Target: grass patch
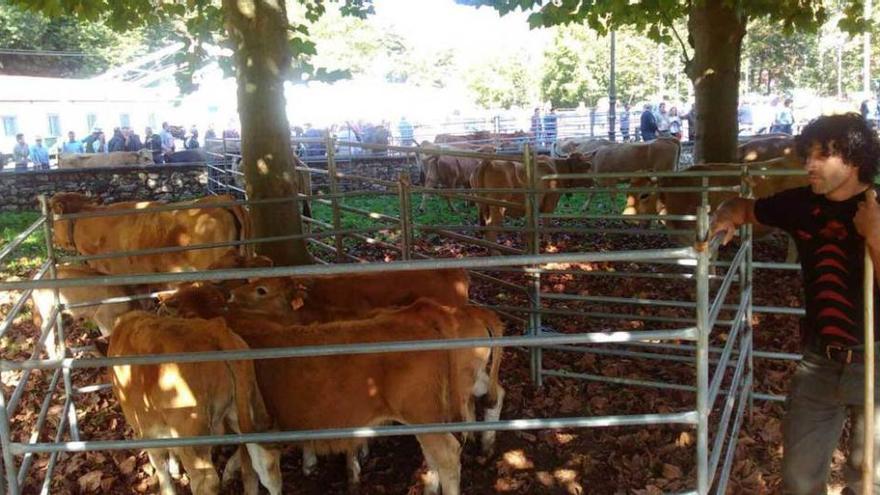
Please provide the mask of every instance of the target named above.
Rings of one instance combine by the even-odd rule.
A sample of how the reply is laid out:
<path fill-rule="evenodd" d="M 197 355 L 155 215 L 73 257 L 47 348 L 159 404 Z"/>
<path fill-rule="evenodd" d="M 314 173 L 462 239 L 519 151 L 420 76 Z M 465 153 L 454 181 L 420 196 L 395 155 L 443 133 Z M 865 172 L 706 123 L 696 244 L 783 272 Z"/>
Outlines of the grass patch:
<path fill-rule="evenodd" d="M 28 272 L 40 266 L 46 259 L 46 249 L 44 233 L 42 228 L 38 228 L 36 232 L 23 241 L 3 262 L 2 274 L 4 278 L 11 276 L 26 276 Z M 22 232 L 39 219 L 40 214 L 35 212 L 6 212 L 0 214 L 0 246 L 5 246 L 13 240 Z"/>

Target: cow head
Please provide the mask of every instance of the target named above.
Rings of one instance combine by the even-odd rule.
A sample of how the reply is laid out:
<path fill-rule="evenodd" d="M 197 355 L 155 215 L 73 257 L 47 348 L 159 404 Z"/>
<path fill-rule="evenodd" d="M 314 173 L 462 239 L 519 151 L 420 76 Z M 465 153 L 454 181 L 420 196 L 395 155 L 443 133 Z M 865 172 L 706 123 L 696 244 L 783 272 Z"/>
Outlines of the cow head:
<path fill-rule="evenodd" d="M 247 284 L 238 287 L 232 290 L 229 302 L 245 309 L 281 315 L 288 315 L 303 306 L 311 283 L 297 280 L 287 277 L 276 277 L 255 279 Z"/>
<path fill-rule="evenodd" d="M 193 283 L 181 285 L 176 292 L 159 294 L 157 297 L 159 302 L 158 314 L 165 316 L 174 316 L 186 318 L 209 318 L 221 315 L 227 309 L 225 293 L 220 288 L 209 283 Z"/>
<path fill-rule="evenodd" d="M 628 192 L 626 196 L 626 205 L 622 213 L 624 215 L 651 215 L 655 214 L 664 215 L 666 211 L 663 192 L 649 191 L 642 191 L 638 192 Z M 649 178 L 638 178 L 631 181 L 631 186 L 635 188 L 646 188 L 656 184 Z"/>
<path fill-rule="evenodd" d="M 54 194 L 49 201 L 49 207 L 54 215 L 72 214 L 87 210 L 99 204 L 96 199 L 80 193 L 66 192 Z M 64 249 L 76 250 L 73 232 L 74 221 L 68 220 L 55 220 L 53 223 L 53 240 L 56 245 Z"/>
<path fill-rule="evenodd" d="M 150 165 L 154 164 L 154 162 L 151 151 L 145 148 L 138 151 L 137 154 L 137 165 Z"/>

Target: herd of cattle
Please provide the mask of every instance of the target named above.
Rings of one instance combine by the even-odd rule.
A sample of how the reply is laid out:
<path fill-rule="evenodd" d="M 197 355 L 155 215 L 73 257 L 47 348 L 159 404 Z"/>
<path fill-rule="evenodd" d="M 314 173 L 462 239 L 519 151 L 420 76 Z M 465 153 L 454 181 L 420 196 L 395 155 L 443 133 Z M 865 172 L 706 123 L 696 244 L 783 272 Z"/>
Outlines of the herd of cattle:
<path fill-rule="evenodd" d="M 475 421 L 478 399 L 485 396 L 485 421 L 499 420 L 504 393 L 498 379 L 502 355 L 499 348 L 480 347 L 445 351 L 405 352 L 223 362 L 187 363 L 112 367 L 109 372 L 113 389 L 128 423 L 139 437 L 152 438 L 284 430 L 369 427 L 395 422 L 410 424 Z M 69 317 L 92 320 L 109 341 L 104 351 L 111 357 L 137 355 L 400 341 L 501 337 L 504 327 L 494 312 L 468 304 L 469 278 L 464 270 L 424 270 L 343 276 L 274 278 L 187 284 L 166 288 L 158 303 L 121 302 L 94 306 L 76 306 L 80 303 L 148 292 L 157 287 L 110 286 L 60 288 L 59 295 Z M 229 197 L 204 198 L 181 206 L 189 209 L 150 212 L 151 202 L 101 203 L 79 193 L 58 193 L 49 202 L 54 214 L 131 211 L 119 216 L 97 216 L 54 220 L 54 243 L 60 248 L 87 255 L 250 239 L 250 219 L 246 208 L 216 205 Z M 82 266 L 59 266 L 55 276 L 68 279 L 111 275 L 261 266 L 271 266 L 271 260 L 254 255 L 249 247 L 240 246 L 89 260 Z M 175 493 L 171 476 L 178 460 L 187 472 L 193 493 L 217 493 L 221 483 L 208 446 L 147 450 L 163 494 Z M 429 469 L 426 493 L 459 494 L 461 442 L 452 434 L 417 434 Z M 273 494 L 282 493 L 279 451 L 263 445 L 247 444 L 226 464 L 224 479 L 240 472 L 247 493 L 258 493 L 258 481 Z M 346 453 L 350 482 L 357 483 L 360 470 L 358 455 L 367 447 L 365 438 L 303 442 L 303 471 L 312 472 L 318 454 Z M 44 289 L 33 291 L 35 324 L 40 324 L 51 316 L 55 291 Z M 486 431 L 481 437 L 483 452 L 492 453 L 495 433 Z M 48 350 L 51 358 L 60 355 L 50 336 Z"/>
<path fill-rule="evenodd" d="M 555 210 L 562 195 L 569 188 L 613 187 L 616 179 L 540 179 L 554 174 L 604 173 L 676 172 L 681 151 L 679 141 L 673 138 L 661 138 L 653 141 L 634 143 L 615 143 L 602 139 L 563 140 L 559 142 L 554 153 L 557 157 L 537 156 L 535 168 L 540 192 L 537 197 L 540 213 L 549 214 Z M 436 144 L 422 143 L 421 150 L 433 150 L 432 154 L 424 153 L 420 160 L 426 189 L 451 189 L 465 187 L 476 189 L 524 189 L 528 186 L 522 161 L 499 159 L 466 158 L 436 153 L 443 149 L 489 153 L 496 152 L 491 146 L 457 144 L 444 148 Z M 741 144 L 738 149 L 738 162 L 750 165 L 749 181 L 754 197 L 764 197 L 785 189 L 807 185 L 806 177 L 802 175 L 760 175 L 761 170 L 801 170 L 803 161 L 796 154 L 793 136 L 784 134 L 757 137 Z M 666 192 L 663 188 L 698 187 L 703 183 L 700 177 L 684 176 L 654 179 L 643 178 L 629 181 L 634 188 L 647 188 L 651 185 L 658 186 L 658 192 L 628 194 L 624 214 L 693 215 L 703 196 L 700 192 Z M 523 193 L 486 191 L 473 193 L 477 197 L 487 198 L 496 202 L 478 203 L 478 217 L 480 224 L 489 227 L 500 227 L 505 217 L 522 217 L 525 208 L 505 204 L 500 201 L 524 205 Z M 729 171 L 730 176 L 713 176 L 708 179 L 708 186 L 739 186 L 741 166 L 736 164 L 701 164 L 689 167 L 688 171 Z M 731 191 L 713 191 L 708 198 L 713 209 L 724 200 L 738 193 Z M 680 221 L 666 221 L 666 226 L 675 229 L 687 227 Z M 497 228 L 486 231 L 486 238 L 495 241 Z M 582 208 L 588 208 L 593 194 L 589 194 Z M 425 194 L 421 208 L 425 205 Z"/>
<path fill-rule="evenodd" d="M 393 422 L 408 424 L 473 421 L 477 415 L 477 399 L 484 398 L 484 421 L 500 418 L 504 391 L 499 382 L 500 347 L 453 350 L 129 366 L 113 366 L 110 371 L 112 386 L 126 419 L 139 437 L 148 438 L 287 430 L 370 427 Z M 500 337 L 505 329 L 495 312 L 468 304 L 469 277 L 463 270 L 428 270 L 319 277 L 287 277 L 166 286 L 158 302 L 126 302 L 80 307 L 78 303 L 146 293 L 158 287 L 113 286 L 60 288 L 59 295 L 68 316 L 92 320 L 109 341 L 105 351 L 110 356 L 420 340 Z M 154 202 L 103 203 L 79 193 L 57 193 L 49 202 L 54 215 L 94 212 L 119 214 L 54 219 L 54 243 L 59 248 L 90 256 L 158 248 L 181 247 L 252 239 L 251 220 L 246 207 L 221 205 L 231 197 L 210 197 L 179 204 L 180 210 L 151 211 Z M 247 243 L 234 246 L 90 259 L 83 265 L 58 266 L 56 277 L 65 279 L 137 273 L 176 272 L 271 265 L 271 260 L 255 255 Z M 537 178 L 557 173 L 675 171 L 680 150 L 677 141 L 662 139 L 647 143 L 582 142 L 562 158 L 537 157 Z M 457 157 L 426 153 L 421 161 L 427 186 L 520 189 L 528 185 L 521 161 Z M 171 476 L 179 461 L 189 476 L 193 493 L 217 493 L 221 481 L 207 446 L 147 450 L 163 494 L 175 493 Z M 452 434 L 417 434 L 429 471 L 426 493 L 459 494 L 461 442 Z M 266 445 L 246 444 L 228 462 L 222 479 L 241 474 L 246 493 L 257 493 L 259 482 L 274 494 L 282 492 L 279 451 Z M 790 136 L 773 136 L 741 145 L 740 160 L 758 167 L 800 168 Z M 364 438 L 302 442 L 304 472 L 313 471 L 318 454 L 345 453 L 350 483 L 357 483 L 360 471 L 359 456 L 367 449 Z M 701 194 L 660 192 L 628 196 L 628 213 L 693 214 Z M 593 181 L 553 180 L 541 181 L 540 211 L 553 212 L 565 187 L 589 187 Z M 751 176 L 753 193 L 758 197 L 805 183 L 801 176 Z M 480 220 L 487 226 L 499 225 L 505 216 L 523 215 L 523 208 L 495 204 L 480 204 Z M 36 325 L 51 316 L 56 292 L 44 288 L 33 292 Z M 478 195 L 523 205 L 523 193 L 487 192 Z M 700 185 L 699 177 L 659 178 L 659 186 Z M 495 432 L 485 432 L 481 438 L 484 453 L 492 453 Z M 739 170 L 739 165 L 697 165 L 690 170 Z M 739 177 L 711 177 L 711 185 L 739 184 Z M 713 206 L 735 192 L 712 192 L 708 197 Z M 51 358 L 60 356 L 52 336 L 47 347 Z"/>

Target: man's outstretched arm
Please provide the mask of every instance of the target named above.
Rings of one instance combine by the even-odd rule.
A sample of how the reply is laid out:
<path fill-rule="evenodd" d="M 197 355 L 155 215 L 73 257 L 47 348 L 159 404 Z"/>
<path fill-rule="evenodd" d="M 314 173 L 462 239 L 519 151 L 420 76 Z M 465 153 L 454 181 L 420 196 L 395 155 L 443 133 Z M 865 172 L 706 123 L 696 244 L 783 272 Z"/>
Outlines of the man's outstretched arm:
<path fill-rule="evenodd" d="M 732 198 L 722 203 L 713 214 L 710 222 L 709 235 L 710 239 L 720 232 L 724 232 L 724 238 L 722 242 L 725 246 L 731 240 L 736 232 L 738 227 L 747 223 L 752 224 L 757 223 L 755 216 L 754 206 L 755 204 L 754 200 L 742 198 Z"/>

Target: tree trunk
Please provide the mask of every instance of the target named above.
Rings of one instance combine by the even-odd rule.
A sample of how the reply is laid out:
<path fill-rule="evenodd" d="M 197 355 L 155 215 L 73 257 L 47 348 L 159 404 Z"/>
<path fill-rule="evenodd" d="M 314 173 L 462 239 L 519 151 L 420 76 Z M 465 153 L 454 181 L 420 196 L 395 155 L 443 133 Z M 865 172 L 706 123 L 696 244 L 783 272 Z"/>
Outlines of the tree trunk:
<path fill-rule="evenodd" d="M 248 197 L 253 200 L 296 196 L 297 188 L 290 139 L 290 128 L 286 113 L 284 82 L 289 72 L 291 57 L 288 42 L 288 25 L 285 3 L 271 0 L 253 0 L 246 2 L 234 0 L 222 0 L 227 32 L 236 49 L 234 57 L 238 90 L 238 108 L 241 122 L 242 158 Z M 256 237 L 284 236 L 302 233 L 302 222 L 297 201 L 250 206 Z M 313 262 L 303 239 L 256 244 L 256 251 L 271 258 L 277 265 L 307 264 Z"/>
<path fill-rule="evenodd" d="M 705 0 L 701 2 L 694 2 L 689 13 L 688 27 L 694 52 L 693 60 L 688 64 L 687 72 L 694 85 L 697 115 L 696 128 L 696 140 L 694 154 L 695 163 L 708 162 L 735 162 L 738 135 L 737 110 L 741 47 L 747 20 L 742 17 L 724 0 Z"/>

